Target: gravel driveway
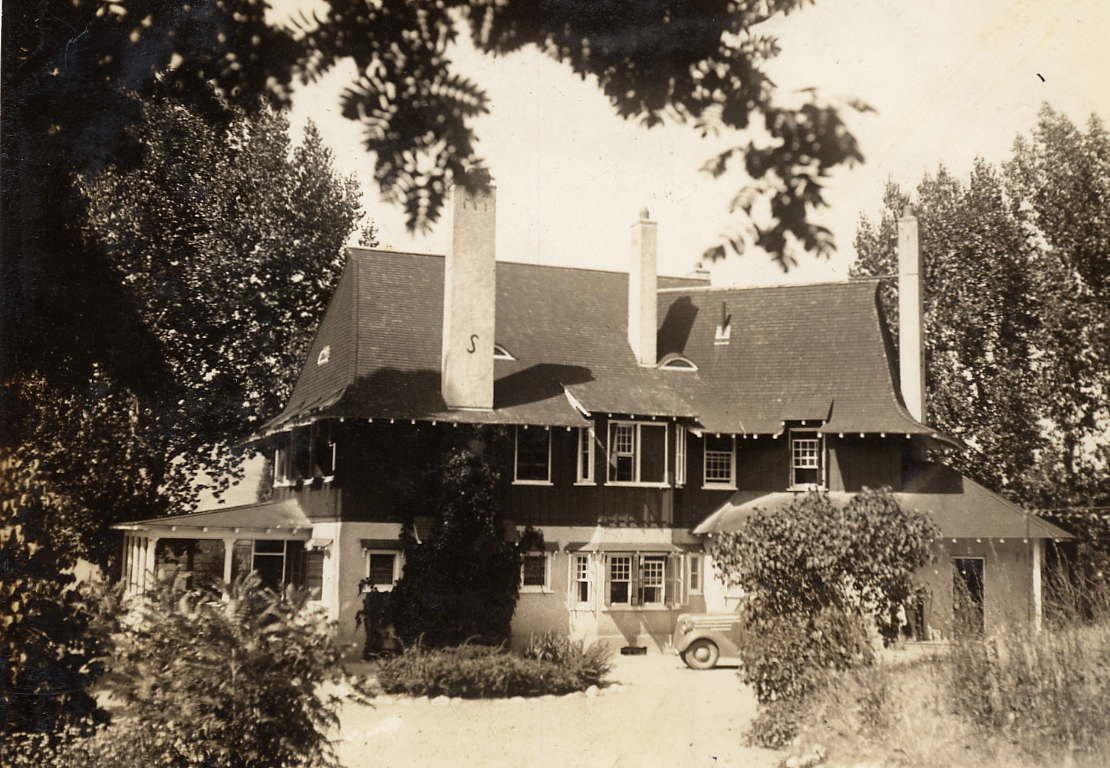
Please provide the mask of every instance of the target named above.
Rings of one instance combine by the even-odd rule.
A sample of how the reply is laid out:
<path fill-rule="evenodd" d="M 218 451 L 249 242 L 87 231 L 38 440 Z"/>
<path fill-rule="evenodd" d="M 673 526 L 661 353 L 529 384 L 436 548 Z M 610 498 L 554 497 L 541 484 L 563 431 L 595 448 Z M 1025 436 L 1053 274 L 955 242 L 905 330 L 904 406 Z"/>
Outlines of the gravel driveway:
<path fill-rule="evenodd" d="M 782 754 L 744 746 L 742 733 L 756 710 L 754 695 L 738 681 L 734 669 L 723 668 L 702 672 L 689 671 L 676 656 L 651 655 L 642 657 L 617 657 L 611 679 L 615 683 L 592 696 L 579 693 L 564 697 L 545 697 L 525 699 L 432 701 L 405 697 L 378 699 L 373 708 L 349 703 L 343 706 L 338 754 L 344 768 L 374 768 L 398 766 L 525 766 L 529 768 L 621 767 L 636 768 L 649 765 L 682 768 L 689 766 L 773 767 Z"/>

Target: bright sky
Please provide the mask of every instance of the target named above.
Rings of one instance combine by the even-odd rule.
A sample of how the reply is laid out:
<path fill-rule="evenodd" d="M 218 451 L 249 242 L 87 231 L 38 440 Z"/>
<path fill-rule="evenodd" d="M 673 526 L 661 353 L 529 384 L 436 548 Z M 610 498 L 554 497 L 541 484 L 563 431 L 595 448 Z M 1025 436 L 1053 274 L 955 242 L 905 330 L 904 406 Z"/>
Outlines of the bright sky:
<path fill-rule="evenodd" d="M 833 230 L 840 251 L 827 262 L 802 253 L 799 267 L 786 275 L 763 253 L 752 251 L 712 267 L 714 283 L 743 285 L 844 278 L 853 255 L 851 243 L 859 212 L 877 213 L 883 186 L 888 177 L 910 187 L 940 161 L 963 176 L 977 154 L 994 161 L 1004 158 L 1015 135 L 1031 130 L 1043 99 L 1082 124 L 1093 111 L 1110 123 L 1110 4 L 1104 0 L 936 0 L 926 3 L 903 0 L 822 1 L 774 24 L 783 50 L 770 74 L 784 92 L 812 86 L 831 99 L 861 98 L 878 113 L 847 116 L 867 161 L 834 177 L 818 220 Z M 483 85 L 491 99 L 491 113 L 475 122 L 480 151 L 489 164 L 498 189 L 498 259 L 624 270 L 627 258 L 628 228 L 644 205 L 659 223 L 660 272 L 679 275 L 690 270 L 704 249 L 738 226 L 725 209 L 741 179 L 714 180 L 698 170 L 716 147 L 685 126 L 650 129 L 619 119 L 595 87 L 531 48 L 503 59 L 486 58 L 464 43 L 452 54 L 460 69 Z M 358 125 L 339 116 L 338 92 L 354 73 L 351 67 L 297 93 L 292 118 L 295 127 L 311 116 L 336 153 L 340 168 L 361 178 L 366 206 L 379 225 L 383 246 L 443 253 L 448 242 L 444 225 L 423 236 L 406 232 L 401 209 L 379 201 Z"/>

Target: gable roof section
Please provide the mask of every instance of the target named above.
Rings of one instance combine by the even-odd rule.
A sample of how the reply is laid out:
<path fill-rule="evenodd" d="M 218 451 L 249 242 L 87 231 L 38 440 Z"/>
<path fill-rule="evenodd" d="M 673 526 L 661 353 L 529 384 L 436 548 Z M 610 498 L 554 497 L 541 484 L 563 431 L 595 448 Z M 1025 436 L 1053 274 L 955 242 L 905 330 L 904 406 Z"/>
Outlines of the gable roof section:
<path fill-rule="evenodd" d="M 876 281 L 740 289 L 662 290 L 659 295 L 659 354 L 678 353 L 691 358 L 699 367 L 699 391 L 696 398 L 700 421 L 711 432 L 778 433 L 786 420 L 824 421 L 823 433 L 856 432 L 934 435 L 934 431 L 912 419 L 898 398 L 891 366 L 892 351 L 884 333 L 878 306 Z M 728 344 L 715 343 L 715 331 L 724 316 L 730 318 L 731 333 Z"/>

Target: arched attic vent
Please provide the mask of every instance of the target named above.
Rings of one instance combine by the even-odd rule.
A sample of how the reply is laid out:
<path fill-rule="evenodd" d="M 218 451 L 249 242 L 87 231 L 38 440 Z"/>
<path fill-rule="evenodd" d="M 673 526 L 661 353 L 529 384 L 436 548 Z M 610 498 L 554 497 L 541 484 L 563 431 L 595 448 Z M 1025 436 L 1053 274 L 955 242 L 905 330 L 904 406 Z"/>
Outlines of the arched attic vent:
<path fill-rule="evenodd" d="M 496 360 L 515 360 L 516 358 L 510 353 L 502 345 L 495 343 L 493 349 L 493 358 Z"/>

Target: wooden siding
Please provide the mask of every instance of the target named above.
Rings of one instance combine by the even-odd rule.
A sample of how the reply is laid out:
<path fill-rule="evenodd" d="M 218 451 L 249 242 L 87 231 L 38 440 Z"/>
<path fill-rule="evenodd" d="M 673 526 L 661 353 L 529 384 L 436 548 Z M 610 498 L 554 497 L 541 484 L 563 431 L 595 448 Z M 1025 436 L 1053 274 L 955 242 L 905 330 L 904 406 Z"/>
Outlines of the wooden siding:
<path fill-rule="evenodd" d="M 685 486 L 664 488 L 607 485 L 606 450 L 608 418 L 597 419 L 595 450 L 595 485 L 576 485 L 578 430 L 551 428 L 552 450 L 551 485 L 513 485 L 512 427 L 495 460 L 502 474 L 501 494 L 505 516 L 521 525 L 587 525 L 692 528 L 733 496 L 729 490 L 703 488 L 703 440 L 688 433 Z M 338 430 L 337 473 L 335 483 L 323 486 L 317 481 L 299 488 L 275 489 L 275 499 L 296 494 L 313 520 L 401 522 L 405 514 L 399 486 L 417 489 L 421 479 L 415 470 L 412 477 L 383 482 L 382 472 L 389 471 L 378 457 L 385 451 L 407 456 L 434 439 L 438 430 L 453 429 L 447 425 L 348 422 Z M 858 491 L 865 486 L 902 488 L 903 461 L 910 442 L 901 437 L 825 437 L 828 488 L 833 491 Z M 786 491 L 789 484 L 789 441 L 785 435 L 775 439 L 765 435 L 757 439 L 737 437 L 737 488 L 741 491 Z M 681 426 L 672 421 L 658 421 L 668 425 L 668 479 L 673 483 L 675 475 L 675 433 Z"/>
<path fill-rule="evenodd" d="M 873 436 L 860 437 L 847 436 L 843 438 L 827 436 L 828 486 L 831 491 L 859 492 L 864 487 L 874 488 L 889 487 L 893 490 L 900 490 L 903 484 L 902 471 L 904 457 L 909 448 L 910 441 L 901 436 L 884 438 Z"/>

